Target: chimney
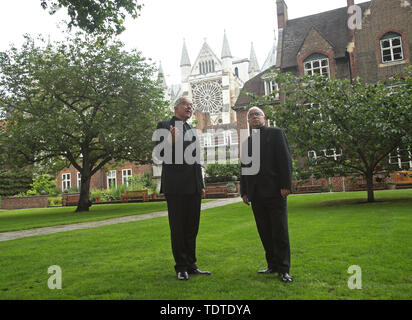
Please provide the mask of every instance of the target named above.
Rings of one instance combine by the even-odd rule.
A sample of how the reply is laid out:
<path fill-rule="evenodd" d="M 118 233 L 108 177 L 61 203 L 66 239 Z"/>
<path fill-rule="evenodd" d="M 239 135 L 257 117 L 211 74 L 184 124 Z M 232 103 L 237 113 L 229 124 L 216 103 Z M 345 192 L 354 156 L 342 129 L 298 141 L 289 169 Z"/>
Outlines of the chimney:
<path fill-rule="evenodd" d="M 353 13 L 353 8 L 350 7 L 352 7 L 354 6 L 354 0 L 347 0 L 347 4 L 348 20 L 349 34 L 351 38 L 353 37 L 354 33 L 354 28 L 350 26 L 350 21 L 352 21 L 352 16 L 354 12 Z M 349 8 L 350 8 L 352 9 L 350 11 Z M 356 10 L 355 13 L 356 15 Z"/>
<path fill-rule="evenodd" d="M 278 29 L 284 29 L 285 26 L 288 19 L 288 9 L 286 4 L 284 0 L 276 0 L 277 9 L 277 13 Z"/>

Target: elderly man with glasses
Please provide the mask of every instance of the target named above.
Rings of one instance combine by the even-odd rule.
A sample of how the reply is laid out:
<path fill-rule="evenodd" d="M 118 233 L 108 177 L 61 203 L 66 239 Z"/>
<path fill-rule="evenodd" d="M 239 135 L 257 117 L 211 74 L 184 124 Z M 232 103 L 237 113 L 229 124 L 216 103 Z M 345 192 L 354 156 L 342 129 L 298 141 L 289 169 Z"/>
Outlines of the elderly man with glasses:
<path fill-rule="evenodd" d="M 187 97 L 181 97 L 176 101 L 174 109 L 175 114 L 171 119 L 158 123 L 157 129 L 165 129 L 169 131 L 167 138 L 167 143 L 171 146 L 172 154 L 172 159 L 171 163 L 162 162 L 161 188 L 160 192 L 164 193 L 167 201 L 172 250 L 175 261 L 175 269 L 178 280 L 189 280 L 189 274 L 195 274 L 210 275 L 210 272 L 199 270 L 196 264 L 196 238 L 198 233 L 200 217 L 202 192 L 204 192 L 204 185 L 201 171 L 200 160 L 193 163 L 188 163 L 184 156 L 185 150 L 194 143 L 199 144 L 194 128 L 186 122 L 193 114 L 192 101 Z M 186 133 L 191 134 L 191 140 L 183 139 L 187 137 Z M 157 144 L 162 143 L 161 139 Z M 181 161 L 175 160 L 180 158 Z"/>
<path fill-rule="evenodd" d="M 252 134 L 243 144 L 243 149 L 248 151 L 247 156 L 251 156 L 252 161 L 248 164 L 242 151 L 241 196 L 245 205 L 251 203 L 257 227 L 266 255 L 268 268 L 257 272 L 260 274 L 278 273 L 283 282 L 292 282 L 293 278 L 289 275 L 290 263 L 290 250 L 287 215 L 287 198 L 291 189 L 292 164 L 288 141 L 283 131 L 278 128 L 265 127 L 265 114 L 259 107 L 252 107 L 248 112 L 247 116 L 249 125 L 252 130 Z M 258 172 L 254 174 L 248 173 L 245 168 L 253 166 L 253 161 L 258 161 Z M 251 148 L 254 143 L 259 143 L 258 148 Z M 253 156 L 251 150 L 258 153 Z"/>

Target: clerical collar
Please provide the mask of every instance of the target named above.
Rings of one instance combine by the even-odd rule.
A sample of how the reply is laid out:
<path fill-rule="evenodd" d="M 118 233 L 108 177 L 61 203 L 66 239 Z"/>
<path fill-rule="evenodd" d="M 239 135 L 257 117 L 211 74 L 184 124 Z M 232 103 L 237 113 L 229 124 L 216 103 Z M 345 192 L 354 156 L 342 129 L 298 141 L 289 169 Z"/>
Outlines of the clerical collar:
<path fill-rule="evenodd" d="M 182 120 L 178 118 L 175 116 L 174 115 L 172 119 L 174 119 L 174 121 L 182 121 L 183 123 L 187 123 L 187 120 Z"/>
<path fill-rule="evenodd" d="M 259 131 L 265 128 L 264 124 L 263 126 L 262 126 L 258 128 L 252 128 L 252 133 L 255 134 L 259 132 L 261 132 Z"/>

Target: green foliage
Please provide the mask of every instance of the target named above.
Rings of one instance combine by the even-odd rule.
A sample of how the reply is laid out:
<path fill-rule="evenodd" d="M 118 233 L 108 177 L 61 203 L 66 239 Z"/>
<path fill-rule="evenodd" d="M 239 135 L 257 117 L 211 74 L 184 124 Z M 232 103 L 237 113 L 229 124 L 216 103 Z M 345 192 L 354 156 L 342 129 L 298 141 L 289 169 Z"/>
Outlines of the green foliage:
<path fill-rule="evenodd" d="M 107 0 L 103 1 L 95 0 L 84 0 L 80 1 L 76 0 L 41 0 L 41 6 L 45 9 L 49 9 L 49 13 L 53 14 L 62 7 L 66 7 L 71 20 L 68 24 L 69 29 L 76 26 L 84 30 L 89 33 L 97 33 L 110 36 L 114 34 L 119 34 L 125 30 L 124 23 L 127 14 L 131 14 L 132 18 L 136 18 L 143 5 L 138 5 L 138 0 Z"/>
<path fill-rule="evenodd" d="M 58 197 L 49 197 L 48 200 L 48 206 L 61 206 L 62 204 L 62 197 L 60 196 Z"/>
<path fill-rule="evenodd" d="M 108 199 L 117 201 L 120 200 L 121 200 L 121 195 L 125 193 L 126 187 L 125 185 L 118 185 L 120 186 L 110 188 L 104 191 L 104 193 Z"/>
<path fill-rule="evenodd" d="M 5 197 L 14 195 L 25 192 L 30 189 L 30 185 L 32 182 L 32 175 L 31 170 L 25 169 L 17 169 L 13 170 L 5 171 L 0 171 L 0 196 L 5 196 Z"/>
<path fill-rule="evenodd" d="M 108 189 L 92 189 L 91 191 L 90 200 L 93 202 L 97 202 L 97 198 L 101 202 L 113 201 L 117 201 L 121 200 L 121 195 L 125 193 L 126 187 L 125 185 L 120 185 L 116 187 L 112 187 Z"/>
<path fill-rule="evenodd" d="M 90 192 L 90 201 L 95 202 L 96 202 L 98 198 L 102 202 L 104 197 L 103 190 L 99 189 L 92 189 Z"/>
<path fill-rule="evenodd" d="M 34 40 L 29 35 L 21 48 L 13 48 L 0 54 L 0 103 L 10 114 L 4 130 L 0 130 L 0 141 L 10 163 L 16 164 L 20 161 L 38 162 L 46 166 L 62 163 L 70 164 L 78 170 L 83 178 L 78 211 L 87 211 L 89 188 L 87 183 L 96 172 L 109 162 L 125 160 L 137 163 L 150 163 L 153 146 L 151 138 L 158 122 L 163 119 L 167 104 L 164 100 L 163 91 L 158 85 L 154 76 L 157 67 L 148 64 L 138 51 L 126 52 L 122 42 L 105 40 L 101 45 L 96 45 L 97 37 L 77 34 L 70 35 L 63 42 L 49 43 L 41 38 Z"/>
<path fill-rule="evenodd" d="M 129 178 L 129 190 L 142 190 L 146 189 L 150 191 L 150 193 L 157 193 L 157 184 L 155 178 L 154 180 L 151 173 L 144 173 L 142 174 L 133 175 L 133 176 Z"/>
<path fill-rule="evenodd" d="M 239 179 L 241 174 L 240 173 L 240 163 L 232 164 L 234 163 L 224 163 L 226 164 L 219 163 L 212 163 L 207 165 L 206 170 L 206 176 L 205 181 L 208 182 L 221 182 L 230 181 L 232 180 L 234 176 L 238 179 Z"/>
<path fill-rule="evenodd" d="M 275 75 L 273 80 L 281 84 L 280 89 L 284 94 L 285 99 L 281 105 L 274 105 L 276 91 L 270 96 L 261 98 L 256 102 L 261 105 L 270 105 L 269 110 L 266 115 L 270 119 L 276 121 L 277 126 L 283 128 L 292 146 L 293 158 L 298 159 L 303 159 L 297 168 L 303 176 L 305 172 L 317 177 L 343 176 L 356 173 L 364 176 L 371 186 L 373 175 L 384 169 L 391 170 L 397 169 L 388 165 L 388 155 L 398 147 L 412 143 L 412 116 L 411 107 L 412 87 L 411 83 L 412 67 L 408 67 L 402 75 L 397 75 L 384 82 L 366 83 L 360 78 L 349 80 L 330 79 L 320 75 L 297 77 L 289 73 Z M 308 157 L 308 151 L 315 151 L 318 157 Z M 337 155 L 337 159 L 333 155 L 333 149 Z"/>
<path fill-rule="evenodd" d="M 24 195 L 30 196 L 31 195 L 41 195 L 43 191 L 47 193 L 46 194 L 50 196 L 54 196 L 60 193 L 60 191 L 56 186 L 56 179 L 53 178 L 47 174 L 36 176 L 38 177 L 34 178 L 32 184 L 29 186 L 31 187 Z"/>

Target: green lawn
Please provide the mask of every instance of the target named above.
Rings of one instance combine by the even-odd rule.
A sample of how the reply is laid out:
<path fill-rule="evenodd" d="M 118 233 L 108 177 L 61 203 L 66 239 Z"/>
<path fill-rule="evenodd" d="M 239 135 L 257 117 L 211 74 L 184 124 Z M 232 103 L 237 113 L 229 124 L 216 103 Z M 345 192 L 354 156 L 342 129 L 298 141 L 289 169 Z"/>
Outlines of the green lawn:
<path fill-rule="evenodd" d="M 288 199 L 292 263 L 291 273 L 295 279 L 294 283 L 284 284 L 272 275 L 258 275 L 255 271 L 265 267 L 264 253 L 259 239 L 250 208 L 241 203 L 203 211 L 198 239 L 198 264 L 201 269 L 212 271 L 212 276 L 192 276 L 189 281 L 177 281 L 174 274 L 167 217 L 37 237 L 27 238 L 0 243 L 0 299 L 243 299 L 412 299 L 412 236 L 412 190 L 376 191 L 377 202 L 372 204 L 364 203 L 366 192 L 305 195 L 293 195 Z M 48 290 L 47 282 L 50 275 L 47 271 L 50 265 L 59 265 L 62 270 L 62 290 Z M 349 290 L 347 269 L 352 265 L 359 265 L 362 270 L 362 290 Z M 135 204 L 129 204 L 131 209 Z"/>
<path fill-rule="evenodd" d="M 52 226 L 66 224 L 78 223 L 90 221 L 95 221 L 132 215 L 142 214 L 167 210 L 166 202 L 148 202 L 144 203 L 127 203 L 123 204 L 95 205 L 91 206 L 89 212 L 75 213 L 76 207 L 58 207 L 34 209 L 6 210 L 0 210 L 0 232 L 28 229 L 40 227 Z"/>

